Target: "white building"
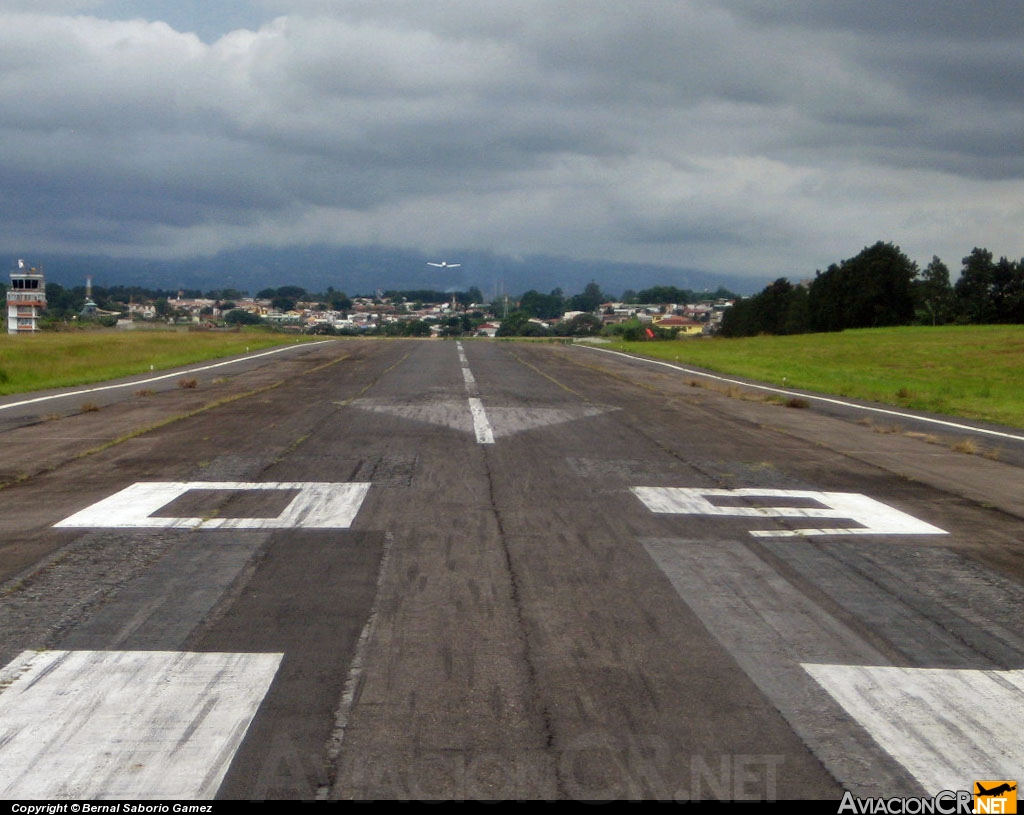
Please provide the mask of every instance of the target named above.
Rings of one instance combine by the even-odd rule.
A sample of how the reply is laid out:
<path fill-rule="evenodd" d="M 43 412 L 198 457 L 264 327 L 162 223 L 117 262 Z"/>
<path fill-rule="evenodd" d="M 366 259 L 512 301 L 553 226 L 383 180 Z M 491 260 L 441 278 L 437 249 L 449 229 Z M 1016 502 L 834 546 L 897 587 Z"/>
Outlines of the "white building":
<path fill-rule="evenodd" d="M 10 273 L 10 285 L 7 293 L 8 333 L 13 334 L 39 331 L 38 323 L 42 312 L 46 306 L 46 298 L 44 277 L 42 271 L 34 268 L 27 269 L 23 260 L 19 260 L 17 270 Z"/>

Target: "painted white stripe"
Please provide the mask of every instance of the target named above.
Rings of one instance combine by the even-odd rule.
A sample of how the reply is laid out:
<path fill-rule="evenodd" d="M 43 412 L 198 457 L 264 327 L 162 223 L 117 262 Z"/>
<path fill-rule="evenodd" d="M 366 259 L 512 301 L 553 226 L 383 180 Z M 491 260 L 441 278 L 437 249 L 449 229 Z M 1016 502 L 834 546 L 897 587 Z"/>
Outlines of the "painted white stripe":
<path fill-rule="evenodd" d="M 0 799 L 212 799 L 280 665 L 283 654 L 60 651 L 26 652 L 0 671 Z"/>
<path fill-rule="evenodd" d="M 469 405 L 473 420 L 474 428 L 477 442 L 481 444 L 494 444 L 494 436 L 493 431 L 489 423 L 481 401 L 479 398 L 469 398 Z"/>
<path fill-rule="evenodd" d="M 826 535 L 943 535 L 947 532 L 867 496 L 851 493 L 745 488 L 731 490 L 720 489 L 655 487 L 636 487 L 631 490 L 653 513 L 686 514 L 725 517 L 835 519 L 847 519 L 862 525 L 858 527 L 753 530 L 749 533 L 755 537 L 784 537 Z M 707 499 L 714 496 L 752 498 L 788 498 L 819 503 L 820 507 L 764 506 L 717 506 Z"/>
<path fill-rule="evenodd" d="M 971 789 L 974 779 L 1017 779 L 1021 775 L 1024 744 L 1024 671 L 997 671 L 932 669 L 816 664 L 803 664 L 803 668 L 891 755 L 905 766 L 931 795 L 943 790 Z"/>
<path fill-rule="evenodd" d="M 468 360 L 461 342 L 456 341 L 456 345 L 462 369 L 466 389 L 469 396 L 468 402 L 473 422 L 476 439 L 479 444 L 494 444 L 494 434 L 481 400 L 477 397 L 479 393 L 475 379 L 469 367 Z"/>
<path fill-rule="evenodd" d="M 0 410 L 4 410 L 48 401 L 131 387 L 136 388 L 143 385 L 167 379 L 219 368 L 292 350 L 298 347 L 309 347 L 331 341 L 327 340 L 279 347 L 266 351 L 220 362 L 170 373 L 124 383 L 100 386 L 23 400 L 6 404 L 0 405 Z"/>
<path fill-rule="evenodd" d="M 366 483 L 268 482 L 138 482 L 56 524 L 57 528 L 178 528 L 209 529 L 348 528 L 356 516 L 371 485 Z M 295 496 L 276 518 L 259 518 L 150 517 L 155 513 L 191 490 L 238 491 L 264 490 L 297 491 Z"/>
<path fill-rule="evenodd" d="M 883 408 L 858 404 L 839 399 L 792 391 L 730 378 L 684 367 L 675 364 L 647 358 L 643 358 L 608 349 L 585 345 L 579 347 L 614 355 L 635 361 L 639 361 L 670 368 L 685 374 L 707 378 L 729 384 L 825 403 L 833 404 L 854 409 L 870 412 L 952 428 L 960 431 L 976 433 L 1019 441 L 1024 441 L 1024 435 L 1015 434 L 984 428 Z"/>
<path fill-rule="evenodd" d="M 456 346 L 463 376 L 467 391 L 470 396 L 477 395 L 476 381 L 470 369 L 467 357 L 461 342 L 457 341 Z"/>

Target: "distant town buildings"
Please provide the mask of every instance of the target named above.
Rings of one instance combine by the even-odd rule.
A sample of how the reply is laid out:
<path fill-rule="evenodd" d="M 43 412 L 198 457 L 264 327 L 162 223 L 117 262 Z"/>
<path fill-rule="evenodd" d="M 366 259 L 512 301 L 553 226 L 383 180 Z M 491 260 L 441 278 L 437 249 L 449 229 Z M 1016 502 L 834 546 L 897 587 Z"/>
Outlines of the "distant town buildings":
<path fill-rule="evenodd" d="M 186 325 L 194 329 L 236 329 L 241 325 L 262 323 L 274 325 L 281 330 L 322 334 L 374 334 L 421 337 L 518 335 L 572 337 L 598 334 L 627 337 L 639 326 L 648 337 L 697 336 L 715 333 L 731 300 L 707 300 L 695 303 L 646 303 L 602 302 L 592 310 L 572 310 L 540 316 L 524 302 L 466 302 L 454 294 L 418 292 L 335 298 L 327 295 L 313 295 L 303 298 L 256 296 L 232 290 L 229 298 L 211 294 L 150 292 L 136 288 L 120 291 L 116 300 L 108 290 L 98 290 L 94 300 L 91 275 L 86 277 L 84 300 L 53 284 L 48 311 L 43 272 L 18 261 L 18 268 L 10 274 L 8 297 L 8 333 L 38 332 L 45 310 L 46 327 L 93 324 L 132 329 L 146 324 Z M 560 305 L 577 305 L 572 298 L 561 298 Z M 304 296 L 306 291 L 293 287 Z"/>

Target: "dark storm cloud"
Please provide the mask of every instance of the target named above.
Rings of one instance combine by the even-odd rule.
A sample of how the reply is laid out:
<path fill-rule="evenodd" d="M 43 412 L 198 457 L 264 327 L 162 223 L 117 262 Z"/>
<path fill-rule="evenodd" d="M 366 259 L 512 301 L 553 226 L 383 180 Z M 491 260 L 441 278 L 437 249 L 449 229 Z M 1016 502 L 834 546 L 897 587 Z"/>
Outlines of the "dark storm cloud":
<path fill-rule="evenodd" d="M 960 41 L 977 40 L 984 41 L 1004 37 L 1018 37 L 1024 34 L 1024 23 L 1017 0 L 979 0 L 975 2 L 948 2 L 944 0 L 916 0 L 910 3 L 900 3 L 887 0 L 795 0 L 779 3 L 772 0 L 725 0 L 720 4 L 758 23 L 784 27 L 788 29 L 801 28 L 816 31 L 834 31 L 883 36 L 892 35 L 902 39 L 921 38 L 937 41 L 954 39 Z"/>
<path fill-rule="evenodd" d="M 820 145 L 830 140 L 845 146 L 859 144 L 865 157 L 898 167 L 928 168 L 989 178 L 1024 177 L 1019 144 L 1024 88 L 1018 80 L 1024 70 L 1024 15 L 1018 2 L 949 3 L 945 2 L 813 2 L 771 3 L 758 0 L 731 0 L 725 4 L 750 21 L 763 27 L 769 39 L 781 30 L 827 46 L 874 97 L 839 94 L 826 103 L 815 102 L 813 94 L 804 108 L 809 117 L 822 123 Z M 806 148 L 807 139 L 795 141 Z"/>
<path fill-rule="evenodd" d="M 825 265 L 879 239 L 894 240 L 913 253 L 955 256 L 977 244 L 1018 255 L 1024 162 L 1018 146 L 1024 34 L 1016 3 L 854 3 L 651 0 L 629 3 L 554 0 L 421 2 L 417 0 L 263 0 L 237 4 L 231 17 L 202 4 L 170 7 L 156 3 L 50 1 L 48 5 L 0 2 L 0 192 L 4 201 L 8 252 L 38 248 L 181 254 L 259 243 L 372 242 L 422 247 L 455 246 L 666 263 L 764 275 Z"/>

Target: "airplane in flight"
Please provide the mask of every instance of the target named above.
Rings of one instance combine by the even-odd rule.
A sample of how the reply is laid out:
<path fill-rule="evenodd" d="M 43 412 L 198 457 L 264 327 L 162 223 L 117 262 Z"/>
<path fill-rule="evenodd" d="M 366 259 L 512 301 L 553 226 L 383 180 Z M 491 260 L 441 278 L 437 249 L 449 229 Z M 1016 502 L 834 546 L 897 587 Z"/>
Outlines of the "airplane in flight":
<path fill-rule="evenodd" d="M 438 262 L 428 262 L 428 266 L 429 265 L 442 268 L 452 268 L 461 266 L 461 263 L 449 263 L 446 261 Z"/>

